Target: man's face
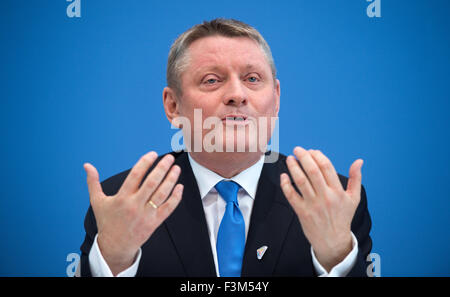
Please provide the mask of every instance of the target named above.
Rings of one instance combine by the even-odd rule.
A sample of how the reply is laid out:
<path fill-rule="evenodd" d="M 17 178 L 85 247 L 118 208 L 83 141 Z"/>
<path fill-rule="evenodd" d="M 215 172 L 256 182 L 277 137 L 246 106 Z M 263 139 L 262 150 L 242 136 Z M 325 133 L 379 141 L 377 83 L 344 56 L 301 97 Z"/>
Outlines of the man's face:
<path fill-rule="evenodd" d="M 253 133 L 263 133 L 268 142 L 271 135 L 273 127 L 271 119 L 278 116 L 280 92 L 279 80 L 274 81 L 270 66 L 260 46 L 254 41 L 246 37 L 231 38 L 220 36 L 212 36 L 197 40 L 191 44 L 188 50 L 189 62 L 181 77 L 182 96 L 179 101 L 179 115 L 189 118 L 191 125 L 191 139 L 194 139 L 194 109 L 201 109 L 203 121 L 209 117 L 216 117 L 221 120 L 223 132 L 223 141 L 245 142 L 246 152 L 253 138 L 249 137 Z M 203 137 L 213 129 L 203 127 L 195 132 L 196 133 L 202 132 Z M 259 120 L 266 117 L 266 126 Z M 237 132 L 245 130 L 244 135 Z M 227 134 L 226 131 L 235 131 Z"/>

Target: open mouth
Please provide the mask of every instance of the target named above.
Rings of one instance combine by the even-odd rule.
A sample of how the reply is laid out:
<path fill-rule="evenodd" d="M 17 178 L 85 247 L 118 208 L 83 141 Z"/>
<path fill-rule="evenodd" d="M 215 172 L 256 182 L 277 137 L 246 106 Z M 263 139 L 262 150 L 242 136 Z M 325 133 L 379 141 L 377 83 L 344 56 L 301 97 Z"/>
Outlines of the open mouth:
<path fill-rule="evenodd" d="M 239 115 L 229 114 L 231 115 L 227 115 L 221 119 L 221 120 L 227 124 L 244 124 L 248 123 L 248 120 L 246 115 Z"/>
<path fill-rule="evenodd" d="M 247 120 L 247 115 L 241 114 L 229 114 L 225 115 L 222 119 L 223 120 L 230 120 L 239 121 L 243 121 Z"/>
<path fill-rule="evenodd" d="M 243 121 L 246 119 L 243 117 L 226 117 L 225 120 L 229 121 L 230 120 L 239 121 Z"/>

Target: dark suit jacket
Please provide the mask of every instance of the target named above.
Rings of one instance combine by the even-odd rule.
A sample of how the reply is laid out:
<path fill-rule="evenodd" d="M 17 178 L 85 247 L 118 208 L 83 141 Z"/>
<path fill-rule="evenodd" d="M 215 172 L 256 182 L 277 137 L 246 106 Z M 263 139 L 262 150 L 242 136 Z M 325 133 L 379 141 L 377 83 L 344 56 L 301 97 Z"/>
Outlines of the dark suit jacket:
<path fill-rule="evenodd" d="M 286 156 L 280 154 L 277 162 L 264 164 L 258 185 L 245 247 L 242 271 L 242 276 L 316 276 L 309 245 L 297 217 L 280 188 L 280 175 L 283 171 L 289 174 L 285 162 Z M 181 167 L 181 173 L 178 182 L 185 186 L 181 202 L 171 215 L 166 219 L 142 247 L 142 255 L 136 276 L 216 277 L 216 273 L 205 216 L 196 180 L 189 162 L 187 152 L 171 153 L 175 158 L 175 163 Z M 350 227 L 358 240 L 359 250 L 356 264 L 348 276 L 366 276 L 367 263 L 366 258 L 373 246 L 369 233 L 371 226 L 371 221 L 368 210 L 365 190 L 362 187 L 361 200 Z M 94 214 L 90 206 L 85 219 L 86 236 L 81 248 L 81 276 L 91 276 L 88 257 L 97 229 Z M 100 183 L 106 196 L 116 194 L 130 171 L 129 169 Z M 257 259 L 256 250 L 264 245 L 269 247 L 261 260 Z M 346 188 L 348 179 L 339 174 L 342 185 Z"/>

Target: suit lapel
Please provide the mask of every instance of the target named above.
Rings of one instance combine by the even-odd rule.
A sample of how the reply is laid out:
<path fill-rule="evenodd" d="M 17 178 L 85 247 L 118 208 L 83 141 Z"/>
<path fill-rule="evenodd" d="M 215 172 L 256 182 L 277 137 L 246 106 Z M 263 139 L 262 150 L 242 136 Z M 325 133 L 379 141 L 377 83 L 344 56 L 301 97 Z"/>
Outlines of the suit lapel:
<path fill-rule="evenodd" d="M 180 166 L 182 172 L 178 182 L 184 185 L 183 197 L 180 203 L 173 213 L 165 222 L 167 228 L 175 246 L 181 261 L 188 277 L 216 277 L 216 272 L 209 237 L 206 220 L 198 188 L 198 186 L 188 159 L 187 153 L 183 152 L 174 163 Z"/>
<path fill-rule="evenodd" d="M 294 213 L 289 206 L 281 191 L 279 183 L 279 177 L 278 162 L 274 163 L 265 163 L 262 170 L 257 190 L 251 217 L 244 255 L 242 271 L 242 276 L 272 276 L 288 230 L 294 217 Z M 257 259 L 257 250 L 263 246 L 268 247 L 261 260 Z"/>
<path fill-rule="evenodd" d="M 249 231 L 247 236 L 241 276 L 272 276 L 281 252 L 288 230 L 295 216 L 281 190 L 279 182 L 279 173 L 286 172 L 286 168 L 279 168 L 282 161 L 264 164 L 258 184 L 255 200 L 250 221 Z M 175 164 L 179 165 L 182 171 L 178 183 L 185 185 L 182 200 L 171 216 L 164 222 L 188 277 L 216 277 L 215 266 L 204 212 L 197 183 L 188 159 L 187 153 L 181 153 L 176 159 Z M 257 259 L 257 250 L 263 246 L 268 247 L 262 259 Z"/>

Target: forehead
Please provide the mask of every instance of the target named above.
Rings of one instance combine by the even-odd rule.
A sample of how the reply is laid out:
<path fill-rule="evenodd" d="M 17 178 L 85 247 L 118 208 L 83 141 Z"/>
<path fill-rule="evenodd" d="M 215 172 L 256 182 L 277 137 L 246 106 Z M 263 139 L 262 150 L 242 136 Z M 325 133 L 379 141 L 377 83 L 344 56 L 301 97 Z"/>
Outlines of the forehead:
<path fill-rule="evenodd" d="M 222 67 L 270 68 L 266 57 L 262 49 L 256 41 L 246 37 L 233 37 L 211 36 L 196 40 L 189 46 L 188 51 L 190 70 L 195 71 L 207 67 L 224 68 Z"/>

